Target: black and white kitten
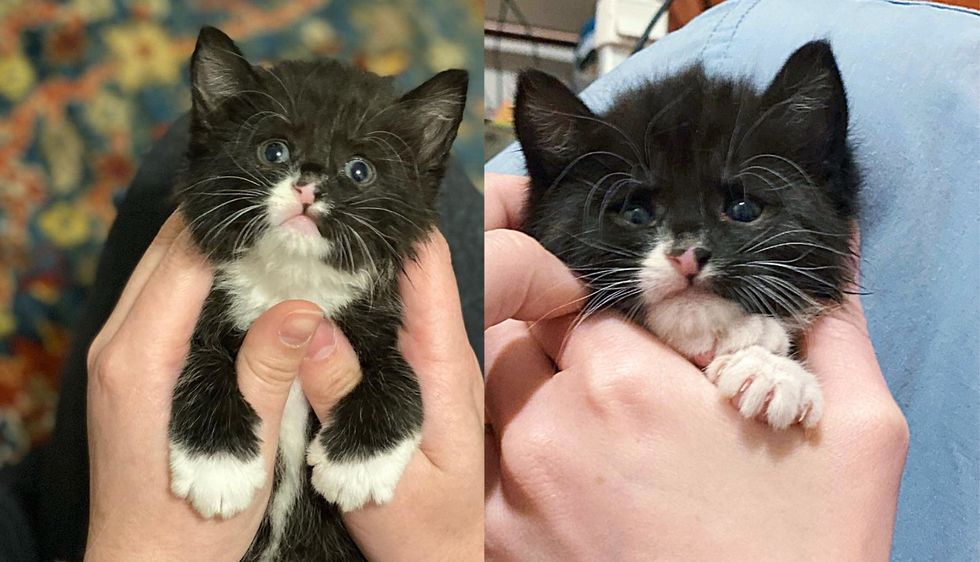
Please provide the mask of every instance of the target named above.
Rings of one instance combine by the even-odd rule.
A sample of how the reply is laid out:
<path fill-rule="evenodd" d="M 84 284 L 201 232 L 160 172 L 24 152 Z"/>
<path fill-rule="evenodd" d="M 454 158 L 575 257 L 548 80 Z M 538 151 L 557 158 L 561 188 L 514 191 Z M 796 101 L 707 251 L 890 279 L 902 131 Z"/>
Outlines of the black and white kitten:
<path fill-rule="evenodd" d="M 812 428 L 822 416 L 823 400 L 817 379 L 793 355 L 795 342 L 814 317 L 841 299 L 852 278 L 850 240 L 856 210 L 859 179 L 847 140 L 848 112 L 844 86 L 830 46 L 821 40 L 805 44 L 789 58 L 770 85 L 761 93 L 746 82 L 708 77 L 700 66 L 623 93 L 605 113 L 596 115 L 555 78 L 537 71 L 525 71 L 519 79 L 514 122 L 531 178 L 526 230 L 579 274 L 591 291 L 585 313 L 608 307 L 619 309 L 700 366 L 726 397 L 740 396 L 739 409 L 745 417 L 761 416 L 778 429 L 797 422 Z"/>
<path fill-rule="evenodd" d="M 231 517 L 248 506 L 259 489 L 273 476 L 273 492 L 264 521 L 246 559 L 305 560 L 348 560 L 362 557 L 343 526 L 338 514 L 369 502 L 386 503 L 420 441 L 422 406 L 417 378 L 397 349 L 402 310 L 395 277 L 436 222 L 435 198 L 465 105 L 467 74 L 461 70 L 446 70 L 405 95 L 398 96 L 391 80 L 329 60 L 281 62 L 269 68 L 250 65 L 227 35 L 214 28 L 202 29 L 191 62 L 193 104 L 187 172 L 178 190 L 179 207 L 198 246 L 214 267 L 215 279 L 192 338 L 188 359 L 175 388 L 170 426 L 172 490 L 205 517 Z M 320 426 L 299 385 L 295 382 L 284 411 L 274 475 L 267 474 L 259 454 L 259 418 L 236 386 L 235 358 L 249 325 L 267 309 L 289 298 L 315 302 L 345 334 L 358 354 L 363 380 L 333 408 L 329 421 Z"/>

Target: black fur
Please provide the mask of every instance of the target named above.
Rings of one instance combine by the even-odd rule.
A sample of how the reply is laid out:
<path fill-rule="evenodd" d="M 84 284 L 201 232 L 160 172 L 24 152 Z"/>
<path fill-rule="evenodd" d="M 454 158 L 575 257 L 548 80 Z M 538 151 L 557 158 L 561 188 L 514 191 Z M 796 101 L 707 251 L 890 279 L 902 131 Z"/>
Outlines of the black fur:
<path fill-rule="evenodd" d="M 828 42 L 816 41 L 804 45 L 791 56 L 769 86 L 762 93 L 746 82 L 708 77 L 699 65 L 666 79 L 624 92 L 606 112 L 596 115 L 556 79 L 539 71 L 526 71 L 519 76 L 514 123 L 531 179 L 525 230 L 579 273 L 592 289 L 591 308 L 616 307 L 635 318 L 645 310 L 637 291 L 615 290 L 630 286 L 634 268 L 665 232 L 682 241 L 698 235 L 706 239 L 705 256 L 717 270 L 707 289 L 740 305 L 747 312 L 771 315 L 794 324 L 809 317 L 823 305 L 840 299 L 851 280 L 850 251 L 851 221 L 856 217 L 859 180 L 847 139 L 848 117 L 844 85 Z M 763 215 L 753 222 L 735 222 L 724 215 L 728 203 L 745 196 L 763 205 Z M 630 225 L 620 214 L 631 204 L 643 204 L 656 219 L 647 228 Z"/>
<path fill-rule="evenodd" d="M 464 70 L 444 71 L 409 93 L 399 97 L 391 80 L 329 60 L 282 62 L 268 69 L 250 65 L 227 35 L 214 28 L 202 29 L 191 63 L 193 108 L 187 170 L 177 191 L 180 208 L 198 246 L 214 265 L 227 264 L 246 252 L 264 234 L 263 206 L 253 207 L 270 187 L 292 170 L 320 183 L 317 195 L 331 204 L 329 220 L 318 220 L 320 234 L 344 249 L 326 256 L 325 263 L 351 273 L 372 264 L 379 272 L 370 290 L 331 318 L 352 343 L 360 360 L 364 379 L 331 411 L 332 425 L 317 436 L 318 423 L 312 415 L 309 439 L 320 438 L 331 458 L 341 460 L 381 451 L 421 428 L 422 408 L 418 382 L 397 348 L 402 309 L 395 277 L 436 222 L 435 198 L 462 114 L 468 79 Z M 210 454 L 224 452 L 246 460 L 259 453 L 254 429 L 259 419 L 237 389 L 234 359 L 245 335 L 228 320 L 229 294 L 215 287 L 207 300 L 192 339 L 188 361 L 176 386 L 170 430 L 172 440 L 193 451 Z M 277 560 L 347 560 L 363 558 L 341 523 L 337 508 L 314 492 L 307 472 L 298 502 L 291 513 Z M 378 177 L 369 187 L 357 186 L 342 173 L 345 164 L 354 154 L 372 162 Z M 267 139 L 286 139 L 292 157 L 289 165 L 272 165 L 259 161 L 256 148 Z M 269 524 L 265 520 L 246 559 L 257 559 L 269 542 Z M 364 243 L 352 243 L 350 232 L 356 232 Z M 273 484 L 279 483 L 281 466 L 278 462 Z"/>

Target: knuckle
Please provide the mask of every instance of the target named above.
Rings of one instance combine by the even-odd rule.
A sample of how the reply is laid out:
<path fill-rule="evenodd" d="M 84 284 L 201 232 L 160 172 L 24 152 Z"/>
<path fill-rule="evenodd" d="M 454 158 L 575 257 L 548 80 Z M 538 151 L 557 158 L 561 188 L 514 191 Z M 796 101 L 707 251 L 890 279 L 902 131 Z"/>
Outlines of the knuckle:
<path fill-rule="evenodd" d="M 851 432 L 852 438 L 856 441 L 855 445 L 864 451 L 868 457 L 883 460 L 897 460 L 904 459 L 908 450 L 910 439 L 910 432 L 908 422 L 897 404 L 890 400 L 878 402 L 874 405 L 867 405 L 852 412 L 852 425 Z"/>
<path fill-rule="evenodd" d="M 869 434 L 877 441 L 883 445 L 886 450 L 907 452 L 910 436 L 909 428 L 906 418 L 897 405 L 892 402 L 877 409 L 876 415 L 866 422 Z"/>
<path fill-rule="evenodd" d="M 295 362 L 271 353 L 256 353 L 244 348 L 239 354 L 240 367 L 259 378 L 273 383 L 290 382 L 295 378 L 297 369 Z"/>
<path fill-rule="evenodd" d="M 619 362 L 609 362 L 604 369 L 594 369 L 583 378 L 584 396 L 588 405 L 596 414 L 606 418 L 627 414 L 635 415 L 652 410 L 649 406 L 653 390 L 650 384 L 650 378 L 639 365 L 634 365 L 632 361 L 621 361 Z"/>
<path fill-rule="evenodd" d="M 90 376 L 96 379 L 102 386 L 111 386 L 125 373 L 128 368 L 124 350 L 118 343 L 111 342 L 99 347 L 94 344 L 89 349 L 87 364 Z"/>
<path fill-rule="evenodd" d="M 505 229 L 491 231 L 487 235 L 487 239 L 491 246 L 500 251 L 505 252 L 521 252 L 529 248 L 538 244 L 535 240 L 523 232 Z"/>
<path fill-rule="evenodd" d="M 561 476 L 557 469 L 563 465 L 560 450 L 561 439 L 550 427 L 540 424 L 526 424 L 522 427 L 511 426 L 501 437 L 501 450 L 500 467 L 514 493 L 520 494 L 524 499 L 536 503 L 543 498 L 551 497 L 553 492 L 562 488 Z"/>

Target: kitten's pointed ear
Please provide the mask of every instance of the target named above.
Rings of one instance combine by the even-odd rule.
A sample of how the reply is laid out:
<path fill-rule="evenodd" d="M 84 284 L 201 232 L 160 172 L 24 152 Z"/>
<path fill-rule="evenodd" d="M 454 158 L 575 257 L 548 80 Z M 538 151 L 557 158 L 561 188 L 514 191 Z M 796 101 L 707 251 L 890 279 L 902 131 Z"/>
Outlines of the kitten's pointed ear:
<path fill-rule="evenodd" d="M 764 94 L 763 105 L 771 116 L 784 126 L 784 130 L 788 133 L 787 145 L 810 148 L 799 155 L 810 169 L 827 168 L 820 171 L 831 173 L 842 164 L 847 155 L 846 142 L 848 123 L 848 113 L 846 95 L 839 69 L 829 43 L 825 41 L 813 41 L 802 46 L 790 56 Z"/>
<path fill-rule="evenodd" d="M 462 119 L 465 106 L 468 83 L 468 74 L 465 70 L 451 69 L 441 72 L 401 97 L 396 104 L 413 119 L 416 125 L 412 137 L 413 144 L 417 149 L 419 169 L 441 173 Z"/>
<path fill-rule="evenodd" d="M 251 66 L 231 39 L 221 31 L 213 27 L 203 27 L 199 34 L 190 63 L 193 106 L 197 115 L 203 118 L 217 107 L 225 100 L 238 93 L 255 87 L 255 75 Z"/>
<path fill-rule="evenodd" d="M 533 180 L 532 185 L 549 186 L 569 163 L 584 152 L 584 142 L 590 130 L 594 130 L 596 117 L 581 100 L 558 79 L 546 73 L 536 70 L 525 70 L 518 76 L 514 115 L 515 132 L 523 151 L 528 171 Z"/>

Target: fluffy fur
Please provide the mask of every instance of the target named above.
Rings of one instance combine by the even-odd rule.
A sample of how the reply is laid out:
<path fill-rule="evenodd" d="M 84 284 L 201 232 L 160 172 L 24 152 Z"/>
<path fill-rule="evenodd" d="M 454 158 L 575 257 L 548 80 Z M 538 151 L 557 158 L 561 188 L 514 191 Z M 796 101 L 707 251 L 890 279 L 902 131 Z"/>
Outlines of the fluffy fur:
<path fill-rule="evenodd" d="M 620 94 L 609 110 L 597 116 L 555 78 L 533 70 L 520 75 L 515 110 L 515 126 L 531 179 L 526 230 L 576 271 L 591 289 L 584 316 L 603 308 L 618 308 L 700 366 L 726 397 L 737 397 L 741 413 L 747 417 L 763 416 L 773 427 L 784 428 L 797 421 L 808 427 L 817 424 L 823 411 L 818 381 L 793 356 L 793 342 L 815 317 L 840 300 L 851 281 L 851 223 L 855 219 L 859 180 L 847 141 L 847 103 L 844 87 L 830 45 L 816 40 L 797 50 L 763 92 L 744 82 L 708 77 L 700 66 Z"/>
<path fill-rule="evenodd" d="M 390 80 L 328 60 L 308 62 L 285 61 L 267 69 L 250 65 L 228 36 L 210 27 L 201 31 L 191 63 L 193 108 L 187 171 L 178 190 L 179 205 L 196 243 L 214 266 L 215 281 L 193 335 L 187 362 L 175 388 L 170 428 L 173 492 L 187 499 L 205 517 L 231 517 L 245 508 L 270 475 L 274 485 L 267 513 L 246 560 L 347 560 L 363 558 L 340 521 L 340 511 L 390 500 L 404 468 L 417 449 L 423 416 L 418 380 L 396 349 L 402 311 L 395 276 L 436 221 L 434 203 L 447 157 L 462 116 L 467 82 L 465 71 L 444 71 L 405 95 L 397 95 Z M 234 359 L 250 324 L 269 307 L 290 298 L 315 302 L 348 337 L 360 360 L 364 379 L 333 409 L 329 423 L 320 426 L 297 382 L 291 390 L 283 417 L 274 474 L 267 475 L 259 454 L 259 418 L 237 389 Z"/>

